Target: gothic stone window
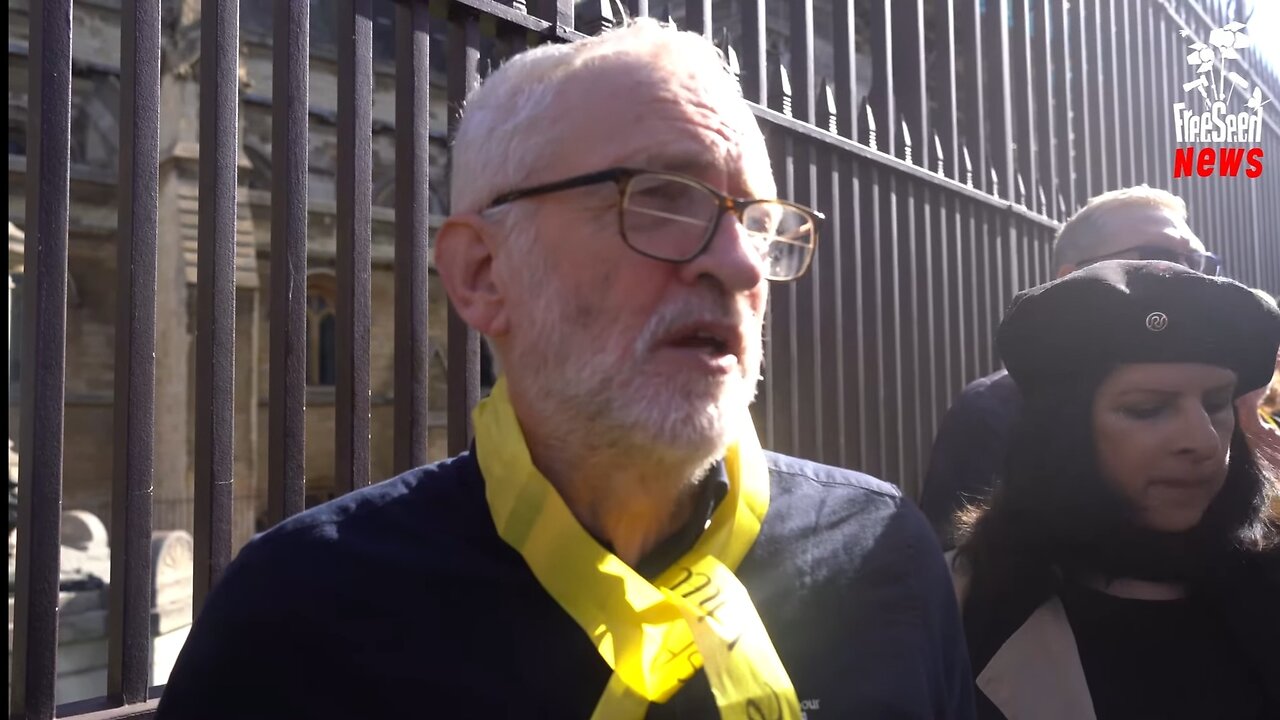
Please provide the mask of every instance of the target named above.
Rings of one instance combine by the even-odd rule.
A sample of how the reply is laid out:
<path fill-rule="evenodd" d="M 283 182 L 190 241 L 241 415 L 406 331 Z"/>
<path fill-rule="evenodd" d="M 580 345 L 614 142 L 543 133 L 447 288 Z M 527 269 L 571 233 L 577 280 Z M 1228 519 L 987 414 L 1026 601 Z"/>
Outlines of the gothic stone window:
<path fill-rule="evenodd" d="M 316 273 L 308 277 L 307 318 L 307 384 L 313 386 L 333 386 L 336 381 L 336 346 L 335 283 L 332 275 Z"/>

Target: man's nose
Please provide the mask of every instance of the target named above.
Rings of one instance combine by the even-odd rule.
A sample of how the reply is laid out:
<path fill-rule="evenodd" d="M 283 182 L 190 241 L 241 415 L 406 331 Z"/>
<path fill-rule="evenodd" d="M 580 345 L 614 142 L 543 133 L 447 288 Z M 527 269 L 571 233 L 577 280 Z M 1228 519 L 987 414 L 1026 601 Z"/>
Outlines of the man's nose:
<path fill-rule="evenodd" d="M 681 266 L 681 275 L 687 282 L 694 283 L 704 276 L 713 277 L 732 293 L 747 292 L 760 286 L 765 280 L 764 261 L 752 238 L 734 213 L 726 210 L 721 217 L 715 232 L 705 252 Z"/>

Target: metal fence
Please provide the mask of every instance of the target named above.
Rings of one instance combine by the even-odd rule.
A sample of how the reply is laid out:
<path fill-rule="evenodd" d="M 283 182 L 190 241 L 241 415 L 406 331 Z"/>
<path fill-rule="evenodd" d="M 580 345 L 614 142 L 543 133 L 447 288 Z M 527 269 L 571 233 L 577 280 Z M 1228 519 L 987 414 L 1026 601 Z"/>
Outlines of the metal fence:
<path fill-rule="evenodd" d="M 1226 259 L 1228 273 L 1256 287 L 1280 293 L 1280 168 L 1254 179 L 1173 179 L 1172 103 L 1184 96 L 1187 46 L 1227 20 L 1225 4 L 1160 0 L 850 0 L 785 2 L 787 47 L 766 45 L 767 8 L 763 0 L 736 3 L 734 26 L 714 22 L 710 0 L 684 2 L 682 25 L 717 38 L 735 66 L 770 144 L 783 195 L 820 208 L 830 216 L 817 260 L 804 280 L 775 290 L 768 324 L 767 369 L 756 413 L 767 447 L 877 474 L 915 493 L 939 415 L 964 383 L 995 368 L 992 332 L 1012 293 L 1051 277 L 1051 241 L 1060 222 L 1094 193 L 1140 182 L 1171 188 L 1189 200 L 1193 228 Z M 67 263 L 72 2 L 32 2 L 22 377 L 20 508 L 11 708 L 14 717 L 150 717 L 159 688 L 147 687 L 153 439 L 161 0 L 123 0 L 115 446 L 107 697 L 55 708 Z M 195 600 L 197 610 L 231 559 L 237 118 L 238 1 L 205 2 L 200 39 L 200 203 L 197 298 Z M 274 1 L 273 188 L 269 436 L 269 518 L 278 521 L 303 509 L 307 222 L 308 0 Z M 343 492 L 369 484 L 369 367 L 372 86 L 372 0 L 342 0 L 333 6 L 339 18 L 338 329 L 336 476 Z M 429 73 L 396 74 L 395 459 L 399 471 L 425 463 L 427 445 L 428 183 Z M 456 0 L 399 2 L 395 18 L 396 66 L 426 69 L 431 52 L 447 53 L 449 103 L 456 109 L 488 68 L 531 44 L 573 39 L 619 22 L 622 8 L 610 2 Z M 479 338 L 450 312 L 448 319 L 449 452 L 463 451 L 470 437 L 469 410 L 481 396 Z M 1276 74 L 1246 52 L 1241 73 L 1269 99 L 1280 89 Z M 815 77 L 815 37 L 827 37 L 834 56 L 832 77 Z M 1266 117 L 1262 147 L 1280 154 L 1280 128 L 1273 113 Z M 866 98 L 857 89 L 859 65 L 870 60 L 872 83 Z M 641 16 L 660 9 L 644 0 L 631 0 L 626 10 Z M 448 25 L 444 47 L 432 47 L 430 28 Z M 854 35 L 869 38 L 869 52 L 857 52 Z"/>

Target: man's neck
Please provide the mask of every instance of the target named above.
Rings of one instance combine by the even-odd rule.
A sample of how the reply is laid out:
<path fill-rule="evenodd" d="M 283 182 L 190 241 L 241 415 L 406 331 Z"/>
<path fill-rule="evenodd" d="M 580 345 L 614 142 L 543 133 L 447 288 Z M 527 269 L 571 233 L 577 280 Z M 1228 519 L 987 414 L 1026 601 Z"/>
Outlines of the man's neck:
<path fill-rule="evenodd" d="M 574 516 L 591 535 L 610 548 L 622 560 L 633 567 L 658 544 L 672 535 L 688 521 L 693 508 L 697 485 L 714 459 L 682 461 L 652 453 L 608 452 L 585 448 L 570 448 L 557 444 L 537 443 L 527 436 L 530 452 L 535 465 L 556 489 Z"/>
<path fill-rule="evenodd" d="M 599 424 L 573 431 L 583 425 L 557 413 L 548 413 L 523 395 L 518 383 L 509 384 L 510 401 L 520 423 L 533 464 L 555 488 L 579 523 L 593 536 L 632 567 L 661 542 L 671 536 L 690 519 L 699 481 L 722 452 L 678 453 L 669 448 L 642 447 L 618 436 L 626 433 L 608 433 Z"/>

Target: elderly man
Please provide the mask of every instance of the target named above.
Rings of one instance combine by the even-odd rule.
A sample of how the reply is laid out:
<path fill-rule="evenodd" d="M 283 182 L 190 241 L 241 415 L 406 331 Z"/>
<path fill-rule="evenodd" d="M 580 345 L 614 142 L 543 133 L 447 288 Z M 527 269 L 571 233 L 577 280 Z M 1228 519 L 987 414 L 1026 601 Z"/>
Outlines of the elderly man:
<path fill-rule="evenodd" d="M 981 501 L 992 488 L 1001 472 L 1014 421 L 1021 406 L 1021 394 L 1004 369 L 970 383 L 945 415 L 935 439 L 920 503 L 945 547 L 952 546 L 956 513 L 970 504 Z M 1186 203 L 1170 193 L 1144 184 L 1097 195 L 1061 228 L 1054 246 L 1055 277 L 1060 278 L 1080 268 L 1108 259 L 1161 260 L 1176 262 L 1197 271 L 1216 276 L 1220 264 L 1188 226 Z"/>
<path fill-rule="evenodd" d="M 814 249 L 816 212 L 778 199 L 761 131 L 714 46 L 698 36 L 640 20 L 596 38 L 523 52 L 490 77 L 470 98 L 453 152 L 453 213 L 437 235 L 436 266 L 457 312 L 492 343 L 504 375 L 476 411 L 473 450 L 333 501 L 281 524 L 246 547 L 208 600 L 165 691 L 159 717 L 790 718 L 958 718 L 972 714 L 971 679 L 949 575 L 925 518 L 891 486 L 865 476 L 761 451 L 748 412 L 761 369 L 762 327 L 769 281 L 789 281 L 804 272 Z"/>

